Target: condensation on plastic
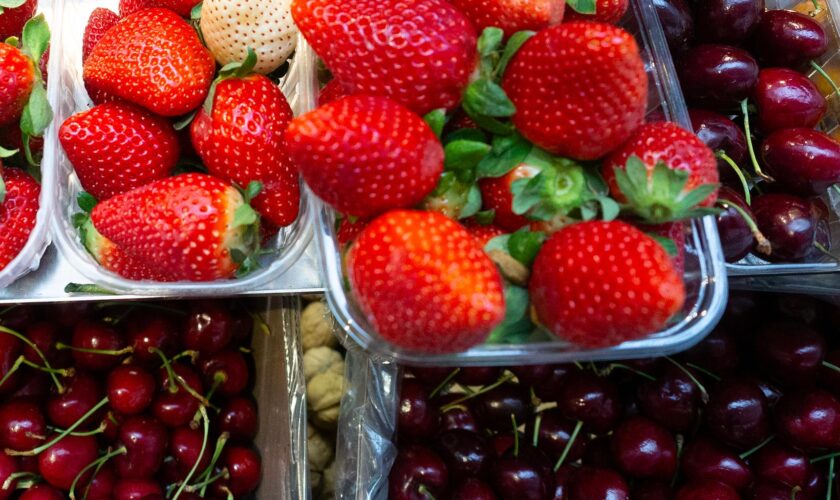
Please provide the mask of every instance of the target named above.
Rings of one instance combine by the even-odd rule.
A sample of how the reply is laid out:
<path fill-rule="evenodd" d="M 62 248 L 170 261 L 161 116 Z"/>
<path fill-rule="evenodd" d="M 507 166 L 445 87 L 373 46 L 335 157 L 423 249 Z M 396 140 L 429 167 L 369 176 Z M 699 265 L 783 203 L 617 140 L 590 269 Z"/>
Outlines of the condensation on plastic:
<path fill-rule="evenodd" d="M 0 272 L 0 288 L 5 288 L 21 277 L 30 272 L 38 269 L 42 257 L 50 243 L 50 220 L 53 215 L 54 209 L 56 175 L 54 169 L 48 167 L 55 153 L 46 145 L 51 143 L 56 134 L 57 126 L 55 119 L 45 132 L 45 144 L 41 172 L 41 191 L 39 199 L 39 208 L 36 219 L 36 223 L 25 246 L 21 250 L 19 254 L 4 268 Z M 39 1 L 38 12 L 44 14 L 53 34 L 55 34 L 56 17 L 52 2 L 46 1 Z M 55 36 L 51 40 L 50 58 L 48 65 L 48 75 L 57 75 L 59 71 L 60 58 L 56 57 Z M 49 97 L 55 95 L 53 91 L 57 88 L 59 83 L 58 78 L 48 78 L 47 92 Z M 56 107 L 56 99 L 49 99 L 52 106 Z"/>
<path fill-rule="evenodd" d="M 815 262 L 803 263 L 770 263 L 754 255 L 749 255 L 737 263 L 727 265 L 729 276 L 767 276 L 772 275 L 840 272 L 840 262 L 826 255 Z M 837 81 L 840 77 L 840 0 L 818 0 L 821 10 L 813 19 L 820 23 L 827 35 L 829 47 L 825 54 L 815 61 Z M 825 117 L 819 126 L 822 130 L 840 140 L 840 96 L 831 93 L 827 98 L 829 106 Z M 840 248 L 840 220 L 836 193 L 830 192 L 823 197 L 832 209 L 829 224 L 831 232 L 831 249 Z M 767 9 L 784 9 L 797 11 L 809 15 L 814 9 L 813 0 L 765 0 Z M 753 280 L 757 288 L 769 290 L 777 290 L 772 279 Z M 826 82 L 812 69 L 807 75 L 826 92 Z M 807 286 L 806 282 L 813 279 L 820 282 L 820 277 L 800 277 L 803 286 Z M 840 285 L 839 280 L 833 287 L 835 293 Z"/>
<path fill-rule="evenodd" d="M 527 363 L 536 364 L 553 362 L 639 358 L 667 354 L 686 349 L 702 339 L 716 324 L 723 312 L 727 295 L 727 279 L 724 260 L 714 219 L 710 217 L 692 222 L 691 231 L 687 238 L 684 282 L 687 293 L 686 305 L 673 323 L 666 329 L 648 337 L 605 349 L 583 350 L 558 340 L 509 345 L 481 345 L 462 353 L 446 355 L 428 355 L 404 350 L 385 341 L 377 335 L 345 289 L 341 258 L 335 235 L 335 213 L 314 195 L 310 195 L 323 277 L 329 304 L 340 325 L 349 337 L 369 352 L 393 357 L 400 362 L 415 365 L 501 365 L 513 363 Z M 650 83 L 648 113 L 663 113 L 666 117 L 690 129 L 690 124 L 673 65 L 655 10 L 649 0 L 635 0 L 631 2 L 632 11 L 623 27 L 633 33 L 640 45 Z M 301 79 L 301 86 L 313 89 L 304 91 L 312 99 L 306 102 L 309 110 L 315 107 L 318 86 L 313 53 L 309 47 L 298 45 L 303 59 L 310 59 L 310 77 Z"/>
<path fill-rule="evenodd" d="M 112 291 L 137 295 L 174 296 L 224 296 L 252 290 L 284 273 L 297 261 L 311 240 L 312 232 L 308 214 L 310 207 L 306 192 L 302 193 L 300 216 L 294 224 L 281 230 L 266 246 L 273 251 L 259 260 L 262 268 L 243 278 L 204 283 L 188 282 L 163 283 L 151 281 L 135 281 L 127 280 L 100 267 L 82 245 L 77 231 L 72 225 L 72 216 L 80 211 L 76 199 L 82 188 L 57 138 L 57 127 L 72 114 L 90 108 L 92 104 L 84 88 L 81 57 L 83 32 L 90 13 L 94 8 L 105 7 L 117 11 L 118 0 L 55 0 L 57 43 L 51 57 L 60 64 L 51 74 L 50 101 L 57 104 L 55 125 L 51 130 L 46 146 L 45 166 L 58 180 L 53 196 L 57 207 L 52 226 L 55 240 L 64 257 L 78 270 L 95 284 Z M 305 96 L 298 91 L 298 79 L 310 69 L 298 56 L 293 56 L 288 73 L 280 85 L 296 113 L 301 111 Z"/>

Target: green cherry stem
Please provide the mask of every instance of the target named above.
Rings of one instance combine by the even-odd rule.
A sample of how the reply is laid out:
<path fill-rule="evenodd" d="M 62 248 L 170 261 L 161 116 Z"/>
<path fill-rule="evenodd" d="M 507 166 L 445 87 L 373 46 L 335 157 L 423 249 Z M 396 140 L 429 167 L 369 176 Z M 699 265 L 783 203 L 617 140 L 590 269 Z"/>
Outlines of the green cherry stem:
<path fill-rule="evenodd" d="M 555 472 L 562 466 L 570 451 L 575 441 L 583 426 L 583 422 L 579 420 L 576 424 L 574 429 L 567 442 L 561 455 L 555 465 L 553 469 Z"/>
<path fill-rule="evenodd" d="M 185 492 L 191 493 L 210 485 L 215 482 L 221 479 L 227 479 L 230 475 L 227 469 L 225 468 L 218 474 L 210 478 L 200 482 L 189 485 L 185 488 Z"/>
<path fill-rule="evenodd" d="M 542 417 L 542 413 L 537 413 L 535 420 L 533 433 L 532 436 L 532 444 L 535 449 L 538 445 L 539 432 L 541 425 Z"/>
<path fill-rule="evenodd" d="M 652 381 L 656 381 L 656 378 L 649 374 L 631 367 L 627 365 L 619 363 L 611 363 L 609 368 L 617 368 L 626 370 L 631 372 L 648 380 Z"/>
<path fill-rule="evenodd" d="M 770 255 L 772 248 L 771 244 L 759 229 L 754 219 L 740 206 L 727 200 L 718 200 L 718 204 L 725 209 L 732 208 L 744 221 L 750 230 L 756 242 L 756 249 L 761 253 L 765 255 Z"/>
<path fill-rule="evenodd" d="M 84 437 L 96 435 L 104 432 L 107 427 L 107 423 L 103 420 L 97 428 L 89 431 L 73 432 L 69 432 L 68 435 L 79 437 Z M 50 428 L 51 431 L 59 433 L 63 433 L 67 431 L 67 429 L 55 428 Z"/>
<path fill-rule="evenodd" d="M 434 496 L 429 492 L 424 485 L 420 485 L 419 491 L 432 500 L 435 500 Z M 226 500 L 234 500 L 235 498 L 233 494 L 228 487 L 224 486 L 222 490 L 226 495 Z"/>
<path fill-rule="evenodd" d="M 511 412 L 511 418 L 513 430 L 514 438 L 514 457 L 518 457 L 519 447 L 519 435 L 518 426 L 515 415 Z"/>
<path fill-rule="evenodd" d="M 32 472 L 20 471 L 10 474 L 2 484 L 2 490 L 6 491 L 12 488 L 12 485 L 20 479 L 25 478 L 36 478 L 39 476 Z"/>
<path fill-rule="evenodd" d="M 447 376 L 438 386 L 434 388 L 432 392 L 430 393 L 429 398 L 430 399 L 434 397 L 445 388 L 449 385 L 451 381 L 455 378 L 460 371 L 460 368 L 456 368 L 451 372 Z"/>
<path fill-rule="evenodd" d="M 713 372 L 703 367 L 696 364 L 690 362 L 686 362 L 686 366 L 694 369 L 706 375 L 718 383 L 721 379 L 721 377 Z"/>
<path fill-rule="evenodd" d="M 722 149 L 716 153 L 716 156 L 728 164 L 736 174 L 740 181 L 743 191 L 745 200 L 747 205 L 751 205 L 751 194 L 747 180 L 741 168 L 735 163 L 733 159 L 726 154 Z"/>
<path fill-rule="evenodd" d="M 441 406 L 441 411 L 448 411 L 452 407 L 479 395 L 483 394 L 492 390 L 515 377 L 512 373 L 507 373 L 498 380 L 492 384 L 488 385 L 473 393 L 466 396 L 461 397 L 442 407 Z"/>
<path fill-rule="evenodd" d="M 6 454 L 13 456 L 33 456 L 38 455 L 72 433 L 90 417 L 107 404 L 109 401 L 108 397 L 106 396 L 84 414 L 81 418 L 50 441 L 30 450 L 24 451 L 19 451 L 8 449 L 5 450 Z"/>
<path fill-rule="evenodd" d="M 163 352 L 157 348 L 153 347 L 149 351 L 154 353 L 160 357 L 162 361 L 162 366 L 167 373 L 168 383 L 168 391 L 172 394 L 178 392 L 178 389 L 176 380 L 176 376 L 169 360 Z"/>
<path fill-rule="evenodd" d="M 840 94 L 840 89 L 836 83 L 826 71 L 813 60 L 810 63 L 811 67 L 824 79 L 827 81 L 832 88 L 834 93 Z"/>
<path fill-rule="evenodd" d="M 206 481 L 207 478 L 211 477 L 212 471 L 214 470 L 215 466 L 219 459 L 226 444 L 230 437 L 227 432 L 223 432 L 217 439 L 213 455 L 208 466 L 197 479 L 200 481 L 205 480 L 206 483 L 201 487 L 200 496 L 204 497 L 207 487 L 210 483 Z"/>
<path fill-rule="evenodd" d="M 43 362 L 45 367 L 52 368 L 47 358 L 37 345 L 25 336 L 15 331 L 2 326 L 0 326 L 0 332 L 10 335 L 20 340 L 33 350 Z M 50 375 L 60 395 L 63 394 L 65 390 L 64 386 L 60 382 L 56 374 L 51 372 Z"/>
<path fill-rule="evenodd" d="M 826 500 L 831 500 L 832 496 L 833 483 L 834 479 L 835 457 L 831 457 L 829 464 L 829 468 L 827 480 L 828 484 L 826 496 Z"/>
<path fill-rule="evenodd" d="M 60 342 L 56 342 L 56 348 L 60 350 L 70 350 L 90 354 L 114 356 L 120 356 L 132 353 L 134 349 L 132 346 L 128 346 L 122 349 L 116 350 L 107 350 L 88 348 L 76 347 Z"/>
<path fill-rule="evenodd" d="M 127 449 L 123 446 L 116 450 L 110 451 L 101 457 L 86 465 L 75 477 L 71 485 L 69 492 L 69 496 L 71 500 L 75 500 L 75 490 L 78 483 L 84 475 L 85 473 L 94 468 L 100 469 L 102 465 L 113 457 L 127 453 Z M 85 497 L 88 495 L 85 492 Z"/>
<path fill-rule="evenodd" d="M 774 439 L 776 435 L 772 435 L 767 438 L 754 447 L 740 454 L 739 457 L 742 460 L 744 460 L 762 448 Z"/>
<path fill-rule="evenodd" d="M 701 394 L 701 400 L 706 404 L 709 400 L 709 395 L 706 389 L 703 385 L 688 369 L 678 362 L 669 356 L 665 356 L 665 360 L 666 359 L 673 364 L 687 375 L 698 388 Z"/>
<path fill-rule="evenodd" d="M 174 495 L 172 500 L 177 500 L 184 491 L 189 482 L 195 474 L 198 468 L 201 458 L 203 457 L 206 450 L 209 433 L 209 419 L 205 406 L 200 406 L 199 411 L 201 414 L 203 422 L 203 438 L 202 443 L 198 457 L 192 466 L 189 472 Z"/>
<path fill-rule="evenodd" d="M 768 182 L 774 182 L 773 178 L 764 173 L 761 169 L 756 156 L 751 134 L 748 104 L 748 99 L 741 100 L 741 109 L 743 116 L 745 133 L 750 159 L 757 175 Z"/>

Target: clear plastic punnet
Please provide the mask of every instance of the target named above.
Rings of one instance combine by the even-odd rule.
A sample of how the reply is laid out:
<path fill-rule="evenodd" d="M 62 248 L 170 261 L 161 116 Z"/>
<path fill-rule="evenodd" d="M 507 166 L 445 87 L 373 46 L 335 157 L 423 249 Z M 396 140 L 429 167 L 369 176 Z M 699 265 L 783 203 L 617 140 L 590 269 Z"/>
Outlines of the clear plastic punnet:
<path fill-rule="evenodd" d="M 95 284 L 110 291 L 140 295 L 169 296 L 224 296 L 256 289 L 287 271 L 299 258 L 311 240 L 312 232 L 308 214 L 310 207 L 306 192 L 302 193 L 301 212 L 295 223 L 280 230 L 278 234 L 264 245 L 268 252 L 260 258 L 260 269 L 242 278 L 203 283 L 187 282 L 162 283 L 151 281 L 130 281 L 102 268 L 85 249 L 72 222 L 72 215 L 81 211 L 76 200 L 82 188 L 57 138 L 57 129 L 69 116 L 93 106 L 84 87 L 82 60 L 82 41 L 84 29 L 90 13 L 97 7 L 105 7 L 117 12 L 118 0 L 58 0 L 54 2 L 55 15 L 53 60 L 49 92 L 50 100 L 56 106 L 54 126 L 50 130 L 45 153 L 45 170 L 57 178 L 51 197 L 54 201 L 53 235 L 62 254 L 72 265 Z M 310 70 L 299 50 L 291 59 L 288 71 L 281 82 L 281 87 L 294 111 L 300 112 L 307 96 L 301 94 L 298 83 L 302 74 L 306 75 Z"/>
<path fill-rule="evenodd" d="M 724 260 L 714 219 L 709 217 L 692 222 L 686 241 L 685 281 L 687 296 L 684 308 L 664 331 L 650 333 L 648 337 L 605 349 L 585 350 L 557 340 L 517 344 L 480 345 L 459 354 L 431 355 L 404 350 L 387 342 L 378 336 L 354 302 L 352 295 L 344 286 L 345 278 L 335 232 L 335 212 L 310 193 L 317 241 L 321 260 L 321 270 L 329 304 L 342 328 L 350 338 L 371 354 L 389 356 L 402 363 L 414 365 L 451 366 L 524 364 L 538 364 L 552 362 L 638 358 L 662 355 L 686 349 L 698 342 L 712 329 L 722 314 L 727 295 L 727 279 Z M 649 79 L 648 113 L 661 115 L 684 126 L 690 123 L 671 58 L 655 11 L 650 0 L 632 0 L 630 10 L 623 24 L 635 37 L 639 44 Z M 302 56 L 312 59 L 309 77 L 300 81 L 301 85 L 317 89 L 318 85 L 314 61 L 315 55 L 308 46 L 298 45 Z M 316 93 L 305 90 L 304 94 L 310 95 L 309 109 L 314 107 Z"/>
<path fill-rule="evenodd" d="M 15 258 L 4 268 L 0 272 L 0 288 L 6 287 L 24 275 L 39 268 L 40 260 L 50 243 L 50 220 L 55 209 L 55 204 L 56 177 L 54 169 L 49 168 L 54 151 L 48 145 L 52 143 L 56 135 L 57 125 L 54 119 L 46 132 L 44 140 L 45 145 L 41 171 L 41 189 L 38 212 L 35 225 L 26 244 Z M 48 63 L 47 74 L 52 75 L 59 74 L 59 58 L 55 57 L 57 42 L 56 43 L 57 20 L 55 7 L 52 1 L 41 0 L 38 4 L 37 12 L 44 14 L 52 32 L 51 47 L 51 56 Z M 47 81 L 47 91 L 49 96 L 54 97 L 58 82 L 54 77 Z M 55 98 L 49 98 L 50 104 L 56 109 L 56 102 Z"/>

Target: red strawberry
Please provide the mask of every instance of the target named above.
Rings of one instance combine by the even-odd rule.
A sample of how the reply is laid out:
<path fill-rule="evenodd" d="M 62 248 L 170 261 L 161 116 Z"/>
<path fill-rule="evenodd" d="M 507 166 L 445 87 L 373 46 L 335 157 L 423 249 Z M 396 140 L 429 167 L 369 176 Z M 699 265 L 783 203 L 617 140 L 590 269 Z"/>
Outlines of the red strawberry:
<path fill-rule="evenodd" d="M 192 9 L 202 0 L 153 0 L 151 3 L 156 7 L 163 7 L 174 11 L 184 17 L 190 16 Z"/>
<path fill-rule="evenodd" d="M 473 237 L 478 241 L 479 245 L 483 248 L 494 238 L 505 234 L 505 230 L 496 225 L 490 224 L 482 224 L 472 219 L 466 219 L 461 221 L 462 224 Z"/>
<path fill-rule="evenodd" d="M 673 243 L 675 253 L 670 252 L 674 266 L 678 274 L 684 274 L 686 234 L 686 227 L 684 222 L 680 221 L 651 226 L 642 226 L 641 229 L 651 234 L 671 240 Z"/>
<path fill-rule="evenodd" d="M 294 115 L 281 90 L 264 75 L 252 74 L 243 78 L 229 78 L 217 83 L 211 114 L 204 109 L 200 109 L 191 126 L 191 136 L 194 147 L 211 174 L 244 187 L 254 180 L 263 183 L 263 189 L 253 200 L 252 206 L 264 217 L 277 226 L 287 226 L 295 221 L 298 215 L 300 203 L 300 184 L 296 169 L 291 164 L 285 148 L 284 133 Z"/>
<path fill-rule="evenodd" d="M 344 217 L 338 224 L 336 235 L 337 240 L 340 246 L 345 247 L 352 243 L 361 233 L 364 228 L 368 225 L 370 221 L 365 219 L 360 219 L 353 221 Z"/>
<path fill-rule="evenodd" d="M 27 21 L 34 16 L 37 6 L 37 0 L 25 0 L 22 5 L 12 8 L 3 7 L 0 13 L 0 41 L 4 41 L 10 37 L 20 37 L 24 26 Z"/>
<path fill-rule="evenodd" d="M 538 174 L 541 169 L 523 163 L 503 176 L 496 178 L 487 178 L 479 180 L 479 186 L 481 190 L 484 210 L 495 210 L 494 224 L 509 231 L 515 231 L 532 222 L 523 215 L 519 215 L 513 212 L 513 194 L 511 188 L 513 182 L 520 179 L 531 178 Z"/>
<path fill-rule="evenodd" d="M 348 279 L 363 312 L 384 339 L 400 347 L 427 353 L 457 352 L 481 343 L 504 316 L 505 306 L 501 277 L 495 267 L 474 238 L 458 223 L 438 213 L 406 210 L 395 210 L 378 217 L 363 232 L 350 249 L 347 257 Z"/>
<path fill-rule="evenodd" d="M 156 7 L 156 0 L 120 0 L 118 10 L 120 17 L 123 18 L 144 9 Z"/>
<path fill-rule="evenodd" d="M 565 18 L 566 22 L 589 21 L 593 21 L 614 24 L 621 20 L 628 9 L 629 4 L 629 0 L 596 0 L 596 8 L 594 14 L 582 14 L 577 12 L 572 9 L 566 9 Z"/>
<path fill-rule="evenodd" d="M 27 102 L 36 80 L 35 70 L 32 61 L 17 48 L 5 43 L 0 43 L 0 126 L 8 125 L 18 121 Z"/>
<path fill-rule="evenodd" d="M 365 218 L 391 209 L 415 206 L 435 187 L 443 169 L 443 148 L 432 130 L 421 118 L 395 102 L 385 97 L 354 95 L 326 105 L 293 120 L 286 134 L 290 156 L 315 194 L 344 214 Z"/>
<path fill-rule="evenodd" d="M 567 226 L 551 236 L 541 249 L 534 263 L 529 287 L 531 300 L 540 323 L 557 336 L 582 347 L 592 348 L 610 346 L 651 334 L 665 327 L 669 319 L 682 308 L 685 298 L 685 287 L 665 249 L 653 239 L 634 227 L 622 222 L 591 221 Z"/>
<path fill-rule="evenodd" d="M 559 25 L 543 30 L 526 42 L 510 63 L 501 84 L 516 108 L 513 121 L 522 134 L 537 145 L 558 155 L 584 160 L 597 159 L 623 143 L 642 122 L 647 101 L 647 77 L 637 44 L 631 35 L 623 29 L 607 24 L 578 22 Z"/>
<path fill-rule="evenodd" d="M 124 278 L 134 280 L 172 281 L 171 276 L 160 272 L 156 266 L 146 264 L 125 252 L 99 233 L 89 218 L 80 229 L 82 241 L 86 248 L 100 265 L 105 269 L 119 275 Z"/>
<path fill-rule="evenodd" d="M 292 0 L 292 15 L 302 33 L 348 92 L 389 96 L 421 115 L 438 108 L 455 108 L 476 64 L 476 34 L 468 19 L 445 0 Z"/>
<path fill-rule="evenodd" d="M 258 218 L 237 189 L 214 177 L 202 174 L 184 174 L 157 181 L 129 192 L 116 196 L 95 206 L 91 215 L 94 226 L 101 234 L 137 260 L 174 280 L 207 281 L 233 277 L 244 260 L 255 253 L 259 238 Z"/>
<path fill-rule="evenodd" d="M 656 223 L 699 215 L 693 210 L 698 204 L 703 207 L 712 207 L 717 199 L 718 172 L 715 154 L 694 134 L 671 122 L 658 122 L 643 125 L 627 143 L 613 152 L 603 164 L 602 173 L 610 188 L 611 195 L 620 202 L 628 202 L 641 217 Z M 653 173 L 658 165 L 664 165 L 663 176 L 658 176 Z M 616 169 L 628 172 L 617 179 Z M 635 164 L 642 172 L 630 170 Z"/>
<path fill-rule="evenodd" d="M 479 32 L 488 27 L 498 27 L 504 31 L 506 37 L 516 32 L 525 30 L 538 31 L 549 26 L 560 23 L 564 17 L 565 0 L 450 0 L 452 4 L 463 12 L 473 23 Z"/>
<path fill-rule="evenodd" d="M 197 108 L 206 98 L 215 70 L 215 62 L 212 56 L 201 43 L 194 29 L 184 20 L 171 10 L 158 8 L 140 11 L 124 19 L 106 33 L 95 46 L 84 66 L 84 82 L 90 94 L 108 94 L 136 103 L 162 116 L 178 116 Z"/>
<path fill-rule="evenodd" d="M 40 186 L 33 178 L 23 171 L 15 168 L 6 168 L 0 171 L 5 189 L 5 194 L 0 205 L 0 269 L 4 269 L 20 252 L 26 244 L 35 225 L 39 206 Z"/>
<path fill-rule="evenodd" d="M 94 47 L 109 29 L 116 25 L 120 18 L 117 14 L 110 10 L 105 8 L 96 8 L 91 14 L 86 25 L 83 37 L 83 61 L 86 61 Z"/>
<path fill-rule="evenodd" d="M 96 198 L 101 201 L 168 176 L 177 163 L 179 156 L 178 138 L 171 124 L 166 120 L 128 103 L 110 103 L 100 105 L 68 118 L 59 128 L 59 139 L 84 189 Z"/>
<path fill-rule="evenodd" d="M 344 89 L 341 83 L 337 79 L 333 79 L 327 83 L 320 91 L 318 99 L 318 105 L 321 106 L 340 99 L 347 96 L 348 94 Z"/>

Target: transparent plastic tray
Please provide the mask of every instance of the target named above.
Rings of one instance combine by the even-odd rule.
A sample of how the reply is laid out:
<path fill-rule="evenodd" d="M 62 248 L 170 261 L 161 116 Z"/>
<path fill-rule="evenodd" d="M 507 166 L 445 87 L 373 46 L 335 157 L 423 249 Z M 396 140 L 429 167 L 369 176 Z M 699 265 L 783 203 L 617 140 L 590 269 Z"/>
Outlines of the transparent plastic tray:
<path fill-rule="evenodd" d="M 772 275 L 835 272 L 840 271 L 840 262 L 825 255 L 815 262 L 803 263 L 770 263 L 754 255 L 749 255 L 737 263 L 726 265 L 730 276 Z M 826 53 L 815 61 L 838 82 L 840 82 L 840 0 L 817 0 L 822 9 L 812 18 L 821 24 L 827 35 L 829 48 Z M 824 131 L 840 141 L 840 96 L 833 94 L 827 83 L 814 70 L 807 74 L 819 87 L 827 98 L 828 110 L 819 127 Z M 823 197 L 829 205 L 834 207 L 829 222 L 831 233 L 831 247 L 833 252 L 840 247 L 840 197 L 831 192 Z M 765 0 L 766 9 L 782 9 L 798 11 L 804 14 L 811 14 L 814 10 L 814 3 L 810 0 Z M 840 280 L 835 287 L 840 287 Z"/>
<path fill-rule="evenodd" d="M 416 365 L 496 365 L 529 363 L 534 364 L 580 360 L 597 360 L 645 357 L 666 354 L 686 349 L 703 338 L 719 320 L 726 302 L 727 288 L 725 266 L 714 218 L 693 221 L 686 245 L 685 281 L 687 294 L 685 307 L 669 327 L 648 337 L 605 349 L 583 350 L 558 340 L 523 344 L 481 345 L 462 353 L 446 355 L 428 355 L 404 350 L 385 341 L 376 334 L 343 286 L 345 282 L 334 229 L 335 213 L 315 196 L 311 195 L 317 242 L 320 252 L 322 273 L 329 303 L 339 323 L 349 336 L 364 349 L 372 353 L 392 356 L 401 363 Z M 662 113 L 667 118 L 685 126 L 690 123 L 661 27 L 650 0 L 633 0 L 623 26 L 635 35 L 640 47 L 650 81 L 648 113 Z M 315 71 L 300 84 L 318 89 Z M 298 45 L 304 57 L 315 58 L 310 48 Z M 314 107 L 314 97 L 307 106 Z"/>
<path fill-rule="evenodd" d="M 302 193 L 300 216 L 294 224 L 281 230 L 265 247 L 275 250 L 261 259 L 262 268 L 243 278 L 203 283 L 187 282 L 162 283 L 151 281 L 130 281 L 101 268 L 81 244 L 77 230 L 72 226 L 72 215 L 80 211 L 75 200 L 82 189 L 71 165 L 57 140 L 57 127 L 69 116 L 92 106 L 84 87 L 82 75 L 82 36 L 89 15 L 96 7 L 106 7 L 116 11 L 119 0 L 56 0 L 54 4 L 56 9 L 54 30 L 56 50 L 52 52 L 53 62 L 58 62 L 55 72 L 51 72 L 50 101 L 57 104 L 55 124 L 51 131 L 46 145 L 45 168 L 57 176 L 58 182 L 53 194 L 56 210 L 52 226 L 55 239 L 62 253 L 72 266 L 97 285 L 112 291 L 137 295 L 172 296 L 223 296 L 255 289 L 288 270 L 300 256 L 311 239 L 312 233 L 307 212 L 310 206 L 306 192 Z M 301 60 L 299 56 L 293 56 L 289 70 L 280 85 L 295 112 L 301 111 L 302 96 L 298 89 L 299 76 L 310 70 Z"/>
<path fill-rule="evenodd" d="M 4 268 L 0 272 L 0 288 L 5 288 L 24 275 L 38 268 L 41 258 L 50 243 L 50 220 L 54 211 L 56 175 L 53 169 L 48 167 L 52 161 L 53 151 L 46 145 L 51 143 L 56 134 L 57 126 L 54 120 L 45 133 L 44 156 L 42 160 L 41 177 L 41 191 L 39 201 L 39 208 L 35 225 L 26 244 L 15 258 Z M 48 65 L 48 75 L 59 75 L 60 58 L 56 56 L 56 21 L 55 10 L 51 1 L 40 0 L 37 11 L 44 14 L 53 34 Z M 52 97 L 59 83 L 57 78 L 48 78 L 48 95 Z M 55 109 L 57 100 L 50 98 L 50 103 Z"/>

